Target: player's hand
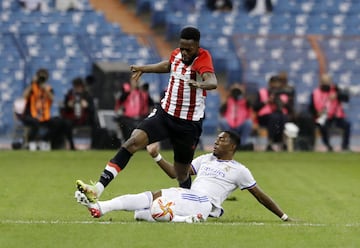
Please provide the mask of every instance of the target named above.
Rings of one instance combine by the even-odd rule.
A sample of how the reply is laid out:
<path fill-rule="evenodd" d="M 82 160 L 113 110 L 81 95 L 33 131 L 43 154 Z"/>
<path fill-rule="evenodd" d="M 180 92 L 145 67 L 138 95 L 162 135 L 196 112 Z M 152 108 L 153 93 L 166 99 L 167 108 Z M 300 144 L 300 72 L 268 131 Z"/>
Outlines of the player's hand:
<path fill-rule="evenodd" d="M 285 220 L 283 221 L 285 222 L 292 222 L 294 220 L 290 217 L 289 217 Z"/>
<path fill-rule="evenodd" d="M 302 222 L 302 220 L 293 218 L 291 217 L 287 217 L 289 218 L 285 221 L 283 222 Z"/>
<path fill-rule="evenodd" d="M 131 78 L 136 81 L 138 81 L 143 73 L 140 69 L 139 66 L 133 65 L 132 64 L 130 68 L 132 73 L 132 74 Z"/>
<path fill-rule="evenodd" d="M 160 143 L 158 142 L 153 143 L 148 145 L 147 146 L 146 148 L 148 152 L 153 158 L 156 157 L 159 153 L 160 147 Z"/>
<path fill-rule="evenodd" d="M 200 83 L 196 81 L 191 79 L 191 80 L 188 81 L 188 84 L 192 87 L 196 88 L 200 88 Z"/>

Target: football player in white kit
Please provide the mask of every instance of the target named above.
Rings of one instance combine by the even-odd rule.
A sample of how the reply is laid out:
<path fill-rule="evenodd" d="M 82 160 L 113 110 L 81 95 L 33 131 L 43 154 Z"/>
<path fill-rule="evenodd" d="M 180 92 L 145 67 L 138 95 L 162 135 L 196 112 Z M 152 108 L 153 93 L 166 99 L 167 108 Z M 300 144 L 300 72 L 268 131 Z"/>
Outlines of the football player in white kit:
<path fill-rule="evenodd" d="M 167 200 L 174 202 L 175 206 L 173 210 L 175 216 L 172 221 L 177 222 L 197 222 L 206 220 L 209 217 L 219 217 L 224 213 L 222 204 L 231 193 L 238 188 L 241 190 L 248 190 L 258 201 L 282 220 L 287 221 L 291 220 L 283 210 L 266 194 L 260 189 L 248 168 L 233 159 L 234 154 L 240 142 L 239 136 L 231 131 L 223 131 L 218 136 L 214 144 L 213 153 L 202 155 L 193 160 L 190 174 L 197 175 L 190 189 L 180 188 L 173 188 L 163 189 L 157 192 L 151 192 L 149 191 L 138 194 L 131 194 L 119 196 L 107 201 L 98 201 L 94 203 L 87 201 L 86 195 L 78 191 L 74 194 L 80 204 L 87 206 L 92 216 L 98 218 L 107 213 L 116 210 L 135 211 L 135 219 L 140 220 L 155 221 L 151 216 L 150 209 L 153 200 L 163 195 Z M 150 154 L 158 164 L 170 177 L 175 178 L 176 174 L 175 170 L 172 164 L 163 159 L 159 152 L 159 147 L 154 144 L 148 146 L 148 150 Z"/>

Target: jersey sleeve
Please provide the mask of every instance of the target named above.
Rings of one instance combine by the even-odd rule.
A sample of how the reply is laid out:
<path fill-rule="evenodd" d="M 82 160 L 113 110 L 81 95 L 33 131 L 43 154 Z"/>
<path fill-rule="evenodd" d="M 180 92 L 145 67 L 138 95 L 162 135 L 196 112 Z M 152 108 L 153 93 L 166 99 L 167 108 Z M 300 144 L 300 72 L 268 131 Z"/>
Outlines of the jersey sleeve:
<path fill-rule="evenodd" d="M 198 57 L 194 65 L 194 67 L 195 71 L 199 73 L 200 75 L 206 72 L 209 72 L 214 73 L 214 69 L 211 55 L 207 50 L 203 49 L 200 48 L 200 52 Z"/>
<path fill-rule="evenodd" d="M 170 56 L 169 61 L 170 65 L 174 60 L 176 55 L 177 54 L 181 51 L 180 50 L 178 47 L 177 49 L 173 50 Z"/>
<path fill-rule="evenodd" d="M 248 168 L 244 167 L 240 174 L 238 178 L 238 185 L 241 190 L 243 190 L 251 188 L 256 185 L 256 182 L 252 174 Z"/>

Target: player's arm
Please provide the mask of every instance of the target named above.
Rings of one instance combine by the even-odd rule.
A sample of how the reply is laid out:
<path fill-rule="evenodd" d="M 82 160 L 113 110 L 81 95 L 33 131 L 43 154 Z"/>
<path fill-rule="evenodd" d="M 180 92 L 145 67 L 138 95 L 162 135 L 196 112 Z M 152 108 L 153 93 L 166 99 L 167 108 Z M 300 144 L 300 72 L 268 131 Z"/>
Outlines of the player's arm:
<path fill-rule="evenodd" d="M 255 186 L 247 190 L 260 202 L 260 203 L 284 221 L 291 221 L 291 218 L 288 217 L 272 199 L 264 192 L 257 186 Z"/>
<path fill-rule="evenodd" d="M 203 89 L 205 90 L 209 90 L 216 89 L 217 87 L 217 79 L 215 73 L 211 72 L 205 72 L 200 76 L 202 77 L 202 81 L 201 82 L 193 80 L 190 80 L 189 83 L 190 86 Z"/>
<path fill-rule="evenodd" d="M 176 172 L 172 163 L 169 162 L 164 159 L 159 152 L 159 144 L 158 142 L 156 143 L 150 144 L 147 146 L 147 150 L 148 152 L 154 160 L 159 166 L 169 177 L 173 179 L 176 178 Z M 190 175 L 194 175 L 193 171 L 190 167 Z"/>
<path fill-rule="evenodd" d="M 155 64 L 141 65 L 131 65 L 130 70 L 131 68 L 132 74 L 132 79 L 136 80 L 136 81 L 140 78 L 143 73 L 166 73 L 170 72 L 170 62 L 167 60 L 165 60 Z"/>

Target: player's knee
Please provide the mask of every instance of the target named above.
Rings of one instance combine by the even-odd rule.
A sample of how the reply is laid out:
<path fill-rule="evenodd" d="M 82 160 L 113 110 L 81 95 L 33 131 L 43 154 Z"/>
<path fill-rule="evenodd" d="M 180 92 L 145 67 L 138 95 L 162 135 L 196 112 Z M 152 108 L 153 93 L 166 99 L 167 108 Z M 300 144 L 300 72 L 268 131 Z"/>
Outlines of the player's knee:
<path fill-rule="evenodd" d="M 123 144 L 123 147 L 127 149 L 129 152 L 134 153 L 139 150 L 145 148 L 148 143 L 148 137 L 146 133 L 142 130 L 138 129 L 135 129 L 128 140 Z"/>
<path fill-rule="evenodd" d="M 178 173 L 176 179 L 177 179 L 179 183 L 181 183 L 188 179 L 189 176 L 188 175 L 184 173 L 182 174 Z"/>
<path fill-rule="evenodd" d="M 183 165 L 182 164 L 181 168 L 176 168 L 176 178 L 180 185 L 181 184 L 185 182 L 190 178 L 191 178 L 189 174 L 189 166 Z"/>

